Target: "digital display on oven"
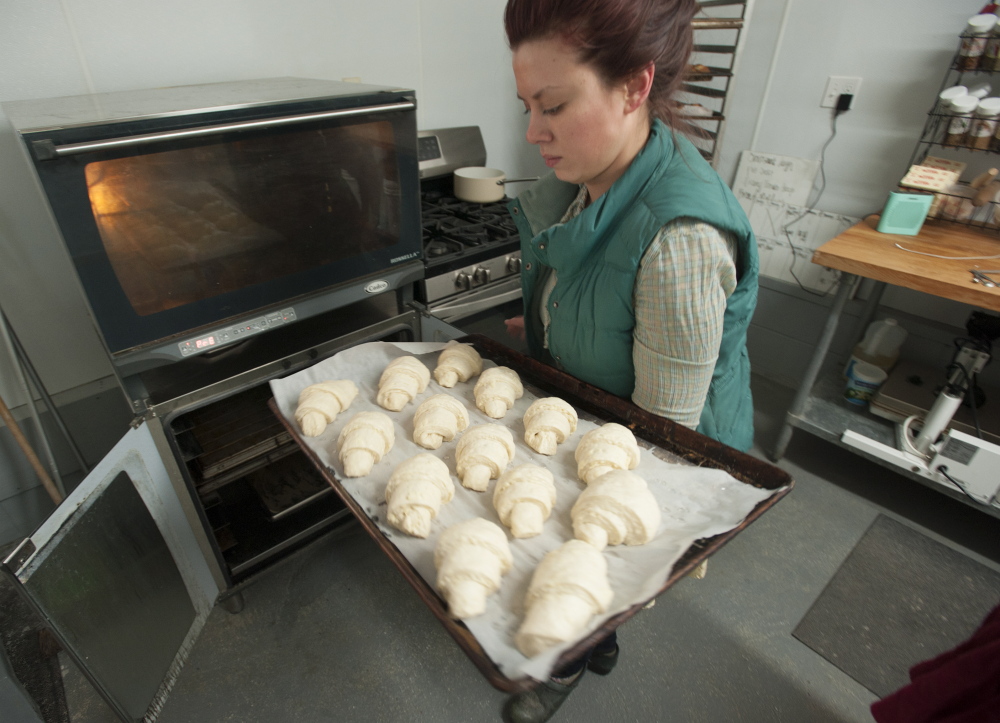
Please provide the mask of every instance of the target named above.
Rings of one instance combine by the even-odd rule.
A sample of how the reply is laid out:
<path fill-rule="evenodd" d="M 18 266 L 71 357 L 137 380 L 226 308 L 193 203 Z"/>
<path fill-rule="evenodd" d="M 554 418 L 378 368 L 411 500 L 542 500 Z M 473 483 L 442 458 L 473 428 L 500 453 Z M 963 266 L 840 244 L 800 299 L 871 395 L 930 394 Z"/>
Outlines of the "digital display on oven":
<path fill-rule="evenodd" d="M 223 345 L 295 320 L 296 316 L 294 308 L 289 307 L 280 311 L 270 313 L 243 323 L 226 327 L 210 334 L 178 343 L 178 347 L 182 356 L 189 356 L 217 346 Z"/>

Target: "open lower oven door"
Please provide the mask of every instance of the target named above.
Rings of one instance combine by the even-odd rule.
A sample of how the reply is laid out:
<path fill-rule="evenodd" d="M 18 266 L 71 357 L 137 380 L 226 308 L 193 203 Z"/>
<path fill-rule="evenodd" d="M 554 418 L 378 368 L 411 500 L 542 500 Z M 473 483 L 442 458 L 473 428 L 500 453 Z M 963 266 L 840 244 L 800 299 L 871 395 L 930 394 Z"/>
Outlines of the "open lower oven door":
<path fill-rule="evenodd" d="M 30 538 L 26 539 L 3 563 L 3 570 L 91 683 L 123 721 L 154 721 L 218 596 L 219 589 L 187 518 L 149 427 L 144 423 L 129 432 Z"/>

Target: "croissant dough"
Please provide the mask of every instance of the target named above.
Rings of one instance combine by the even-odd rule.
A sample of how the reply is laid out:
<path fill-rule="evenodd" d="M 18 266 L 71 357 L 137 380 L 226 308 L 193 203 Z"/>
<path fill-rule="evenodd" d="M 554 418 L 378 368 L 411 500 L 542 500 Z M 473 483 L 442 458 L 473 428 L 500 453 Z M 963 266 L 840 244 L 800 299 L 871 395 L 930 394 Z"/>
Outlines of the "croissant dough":
<path fill-rule="evenodd" d="M 438 513 L 440 506 L 453 498 L 455 489 L 447 465 L 439 458 L 429 453 L 420 453 L 399 464 L 392 473 L 387 484 L 385 496 L 388 504 L 387 521 L 396 528 L 416 537 L 426 538 L 430 531 L 431 523 Z"/>
<path fill-rule="evenodd" d="M 514 455 L 515 448 L 513 436 L 509 429 L 501 425 L 489 423 L 474 426 L 468 429 L 459 440 L 456 450 L 457 473 L 466 488 L 480 492 L 485 491 L 490 479 L 499 477 Z"/>
<path fill-rule="evenodd" d="M 512 530 L 513 537 L 521 539 L 536 536 L 542 532 L 543 524 L 549 517 L 556 500 L 556 490 L 553 472 L 535 464 L 527 463 L 508 470 L 501 475 L 494 490 L 493 503 L 501 522 Z"/>
<path fill-rule="evenodd" d="M 468 412 L 461 401 L 447 394 L 435 394 L 422 402 L 415 412 L 413 440 L 416 444 L 427 449 L 438 449 L 443 442 L 453 440 L 456 435 L 467 427 L 469 423 Z"/>
<path fill-rule="evenodd" d="M 555 455 L 558 444 L 564 442 L 569 435 L 576 430 L 578 418 L 576 411 L 570 404 L 557 397 L 538 398 L 528 407 L 523 418 L 525 429 L 524 440 L 534 450 L 545 455 Z"/>
<path fill-rule="evenodd" d="M 581 493 L 571 511 L 574 532 L 574 536 L 602 551 L 606 545 L 641 545 L 650 541 L 656 533 L 661 519 L 661 514 L 657 501 L 642 478 L 631 472 L 623 470 L 613 470 L 594 480 Z"/>
<path fill-rule="evenodd" d="M 602 553 L 583 541 L 571 540 L 545 555 L 534 572 L 525 599 L 526 615 L 514 639 L 516 646 L 525 656 L 532 657 L 557 644 L 573 640 L 583 631 L 594 615 L 606 611 L 614 596 L 607 578 L 607 563 Z"/>
<path fill-rule="evenodd" d="M 425 390 L 430 380 L 430 372 L 425 365 L 413 356 L 403 356 L 395 359 L 386 366 L 379 380 L 379 389 L 376 400 L 379 406 L 391 411 L 399 411 L 415 397 Z"/>
<path fill-rule="evenodd" d="M 584 482 L 589 483 L 607 472 L 616 469 L 632 470 L 639 464 L 640 451 L 634 436 L 628 428 L 616 423 L 607 423 L 588 432 L 581 438 L 574 455 L 578 465 L 578 475 Z"/>
<path fill-rule="evenodd" d="M 482 412 L 495 419 L 501 419 L 513 405 L 515 401 L 523 395 L 523 386 L 517 373 L 513 369 L 503 366 L 489 368 L 482 372 L 474 388 L 474 394 L 477 406 Z"/>
<path fill-rule="evenodd" d="M 459 381 L 464 382 L 481 372 L 483 363 L 480 355 L 476 349 L 468 344 L 462 344 L 453 340 L 448 343 L 439 356 L 433 374 L 435 379 L 442 387 L 451 388 Z"/>
<path fill-rule="evenodd" d="M 434 561 L 437 572 L 437 585 L 444 595 L 451 615 L 464 620 L 485 613 L 487 597 L 499 590 L 502 575 L 511 570 L 513 558 L 505 533 L 499 526 L 483 518 L 473 518 L 450 526 L 441 533 L 434 551 Z"/>
<path fill-rule="evenodd" d="M 348 408 L 358 394 L 358 389 L 352 380 L 339 380 L 335 381 L 325 381 L 305 387 L 300 393 L 294 416 L 304 436 L 313 437 L 320 435 L 328 424 L 332 423 L 338 414 Z"/>
<path fill-rule="evenodd" d="M 344 466 L 345 474 L 349 477 L 363 477 L 370 473 L 373 467 L 389 450 L 393 446 L 395 437 L 393 422 L 385 413 L 374 411 L 364 411 L 355 415 L 345 424 L 338 437 L 337 444 L 338 456 Z"/>

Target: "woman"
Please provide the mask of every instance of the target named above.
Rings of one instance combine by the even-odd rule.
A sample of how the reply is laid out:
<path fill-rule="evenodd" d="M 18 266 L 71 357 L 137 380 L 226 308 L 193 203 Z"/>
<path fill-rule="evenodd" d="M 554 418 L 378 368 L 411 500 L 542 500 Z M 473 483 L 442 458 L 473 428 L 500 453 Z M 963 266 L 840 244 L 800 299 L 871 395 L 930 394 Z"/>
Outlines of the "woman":
<path fill-rule="evenodd" d="M 529 117 L 527 142 L 537 145 L 551 173 L 525 191 L 509 206 L 521 233 L 524 328 L 531 353 L 579 378 L 741 450 L 749 449 L 753 438 L 750 373 L 745 334 L 756 303 L 758 264 L 754 235 L 740 205 L 696 149 L 680 132 L 673 96 L 682 83 L 692 48 L 691 20 L 698 8 L 695 0 L 508 0 L 504 18 L 518 94 Z M 587 668 L 606 675 L 617 661 L 618 648 L 613 634 L 586 656 L 534 690 L 510 698 L 503 712 L 507 721 L 545 721 L 554 713 Z"/>

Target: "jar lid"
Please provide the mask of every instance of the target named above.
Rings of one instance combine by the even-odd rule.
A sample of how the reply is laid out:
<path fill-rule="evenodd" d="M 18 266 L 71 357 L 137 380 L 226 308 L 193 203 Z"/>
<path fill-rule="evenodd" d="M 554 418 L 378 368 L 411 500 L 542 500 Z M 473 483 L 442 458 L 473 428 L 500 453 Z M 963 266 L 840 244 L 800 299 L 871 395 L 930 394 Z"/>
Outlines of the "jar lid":
<path fill-rule="evenodd" d="M 990 97 L 981 100 L 975 112 L 977 116 L 986 117 L 996 116 L 1000 115 L 1000 97 Z"/>
<path fill-rule="evenodd" d="M 966 31 L 967 34 L 985 34 L 991 31 L 998 22 L 998 17 L 993 14 L 980 14 L 972 17 L 968 20 Z"/>
<path fill-rule="evenodd" d="M 962 85 L 955 85 L 942 90 L 939 94 L 939 99 L 946 102 L 950 102 L 954 98 L 963 96 L 968 94 L 968 90 L 966 86 Z"/>
<path fill-rule="evenodd" d="M 962 114 L 971 113 L 976 109 L 979 104 L 979 99 L 968 95 L 964 95 L 951 100 L 952 112 Z"/>

